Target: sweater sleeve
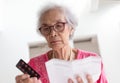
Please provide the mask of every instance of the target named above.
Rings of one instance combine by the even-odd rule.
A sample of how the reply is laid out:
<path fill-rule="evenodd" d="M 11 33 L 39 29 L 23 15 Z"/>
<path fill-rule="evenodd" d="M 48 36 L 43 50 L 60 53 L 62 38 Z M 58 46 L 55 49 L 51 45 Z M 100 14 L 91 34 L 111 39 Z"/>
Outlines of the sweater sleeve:
<path fill-rule="evenodd" d="M 99 78 L 96 83 L 108 83 L 107 78 L 106 80 L 106 76 L 104 70 L 103 63 L 101 61 L 101 74 Z"/>
<path fill-rule="evenodd" d="M 29 59 L 31 60 L 27 63 L 34 69 L 35 69 L 34 59 L 33 61 L 33 59 Z"/>

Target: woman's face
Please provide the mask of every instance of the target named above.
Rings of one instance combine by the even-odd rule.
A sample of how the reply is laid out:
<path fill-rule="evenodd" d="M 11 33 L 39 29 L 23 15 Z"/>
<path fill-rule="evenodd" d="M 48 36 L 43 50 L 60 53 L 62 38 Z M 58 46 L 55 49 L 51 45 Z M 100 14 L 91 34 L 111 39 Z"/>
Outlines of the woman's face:
<path fill-rule="evenodd" d="M 41 26 L 44 26 L 40 28 L 46 28 L 46 25 L 47 27 L 47 29 L 44 29 L 42 30 L 48 31 L 46 30 L 50 28 L 51 28 L 51 29 L 50 33 L 46 35 L 47 34 L 43 34 L 43 35 L 46 39 L 49 47 L 55 50 L 62 48 L 65 46 L 68 46 L 69 44 L 69 37 L 72 30 L 72 29 L 68 23 L 66 22 L 65 17 L 63 12 L 57 9 L 52 9 L 54 10 L 50 10 L 43 14 L 41 18 Z M 54 28 L 53 30 L 53 25 L 55 25 L 56 29 L 58 29 L 60 25 L 61 28 L 61 23 L 63 23 L 62 26 L 64 29 L 61 30 L 63 31 L 56 31 Z M 49 27 L 47 26 L 51 26 L 52 27 Z"/>

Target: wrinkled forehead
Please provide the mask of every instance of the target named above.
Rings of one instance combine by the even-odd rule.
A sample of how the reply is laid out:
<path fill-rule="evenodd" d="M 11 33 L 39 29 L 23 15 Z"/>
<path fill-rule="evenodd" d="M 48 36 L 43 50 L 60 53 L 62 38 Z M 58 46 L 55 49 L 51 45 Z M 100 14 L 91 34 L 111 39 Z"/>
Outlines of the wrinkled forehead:
<path fill-rule="evenodd" d="M 52 9 L 50 10 L 49 10 L 45 12 L 41 15 L 40 21 L 40 25 L 45 24 L 51 25 L 56 23 L 57 22 L 65 22 L 66 20 L 65 21 L 65 16 L 64 11 L 62 11 L 59 9 Z"/>

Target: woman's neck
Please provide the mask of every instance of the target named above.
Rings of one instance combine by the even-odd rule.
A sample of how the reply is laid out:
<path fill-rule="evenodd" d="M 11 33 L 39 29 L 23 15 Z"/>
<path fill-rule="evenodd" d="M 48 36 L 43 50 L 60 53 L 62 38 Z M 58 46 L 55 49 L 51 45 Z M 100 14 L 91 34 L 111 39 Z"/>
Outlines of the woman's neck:
<path fill-rule="evenodd" d="M 56 58 L 64 60 L 71 60 L 72 59 L 74 54 L 73 55 L 72 48 L 70 46 L 66 46 L 64 47 L 59 49 L 53 50 L 53 53 L 52 54 L 53 58 Z"/>

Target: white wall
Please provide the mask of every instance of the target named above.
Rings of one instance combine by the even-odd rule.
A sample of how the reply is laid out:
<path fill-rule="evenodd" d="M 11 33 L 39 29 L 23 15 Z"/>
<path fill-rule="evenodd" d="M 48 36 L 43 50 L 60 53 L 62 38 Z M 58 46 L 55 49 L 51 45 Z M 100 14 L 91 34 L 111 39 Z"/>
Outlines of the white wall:
<path fill-rule="evenodd" d="M 119 66 L 120 60 L 119 61 L 120 57 L 119 54 L 120 56 L 120 4 L 115 4 L 117 5 L 111 4 L 113 6 L 106 8 L 107 9 L 103 10 L 103 14 L 101 18 L 100 17 L 99 22 L 100 22 L 98 26 L 99 30 L 98 28 L 99 32 L 99 39 L 101 51 L 104 62 L 105 63 L 106 73 L 110 83 L 116 83 L 120 82 L 120 78 L 119 80 L 120 74 L 120 64 Z M 109 4 L 108 5 L 109 7 Z"/>
<path fill-rule="evenodd" d="M 14 83 L 14 77 L 19 73 L 20 73 L 15 66 L 17 62 L 20 58 L 22 58 L 26 61 L 28 61 L 29 57 L 29 53 L 28 44 L 35 41 L 39 41 L 43 40 L 42 38 L 37 35 L 35 31 L 37 20 L 37 15 L 36 15 L 39 8 L 40 7 L 44 5 L 42 4 L 48 0 L 18 0 L 4 0 L 2 5 L 3 9 L 0 9 L 1 12 L 2 10 L 2 15 L 0 12 L 0 17 L 5 18 L 1 21 L 4 23 L 0 24 L 0 28 L 2 29 L 0 32 L 0 57 L 1 55 L 0 62 L 0 66 L 2 71 L 0 71 L 0 82 L 3 83 Z M 98 10 L 90 12 L 91 8 L 90 0 L 81 0 L 81 2 L 77 3 L 74 0 L 72 1 L 67 0 L 63 3 L 61 0 L 57 1 L 55 0 L 57 3 L 61 3 L 66 4 L 71 8 L 71 10 L 75 12 L 79 18 L 79 25 L 76 32 L 75 36 L 78 37 L 95 34 L 97 33 L 100 46 L 101 55 L 102 55 L 105 66 L 106 73 L 109 81 L 109 83 L 119 83 L 120 79 L 116 77 L 120 77 L 120 69 L 119 62 L 120 64 L 119 57 L 120 53 L 119 48 L 120 50 L 120 43 L 119 45 L 120 39 L 120 11 L 120 4 L 115 4 L 109 3 L 108 5 L 104 4 L 99 6 Z M 83 4 L 84 4 L 82 7 L 78 7 Z M 50 0 L 53 1 L 55 1 L 54 0 Z"/>
<path fill-rule="evenodd" d="M 101 55 L 103 58 L 103 60 L 105 67 L 106 74 L 109 81 L 109 83 L 118 83 L 120 80 L 118 77 L 120 76 L 120 64 L 119 66 L 120 60 L 119 61 L 120 55 L 119 57 L 120 53 L 120 3 L 112 3 L 108 2 L 110 3 L 105 3 L 101 4 L 98 10 L 94 12 L 92 12 L 88 14 L 83 16 L 82 19 L 81 19 L 79 24 L 80 24 L 78 28 L 79 28 L 81 29 L 78 30 L 80 31 L 76 31 L 76 36 L 83 35 L 87 35 L 96 34 L 98 35 L 99 45 L 101 53 Z M 80 32 L 81 30 L 81 34 Z M 83 27 L 81 28 L 80 27 Z"/>

